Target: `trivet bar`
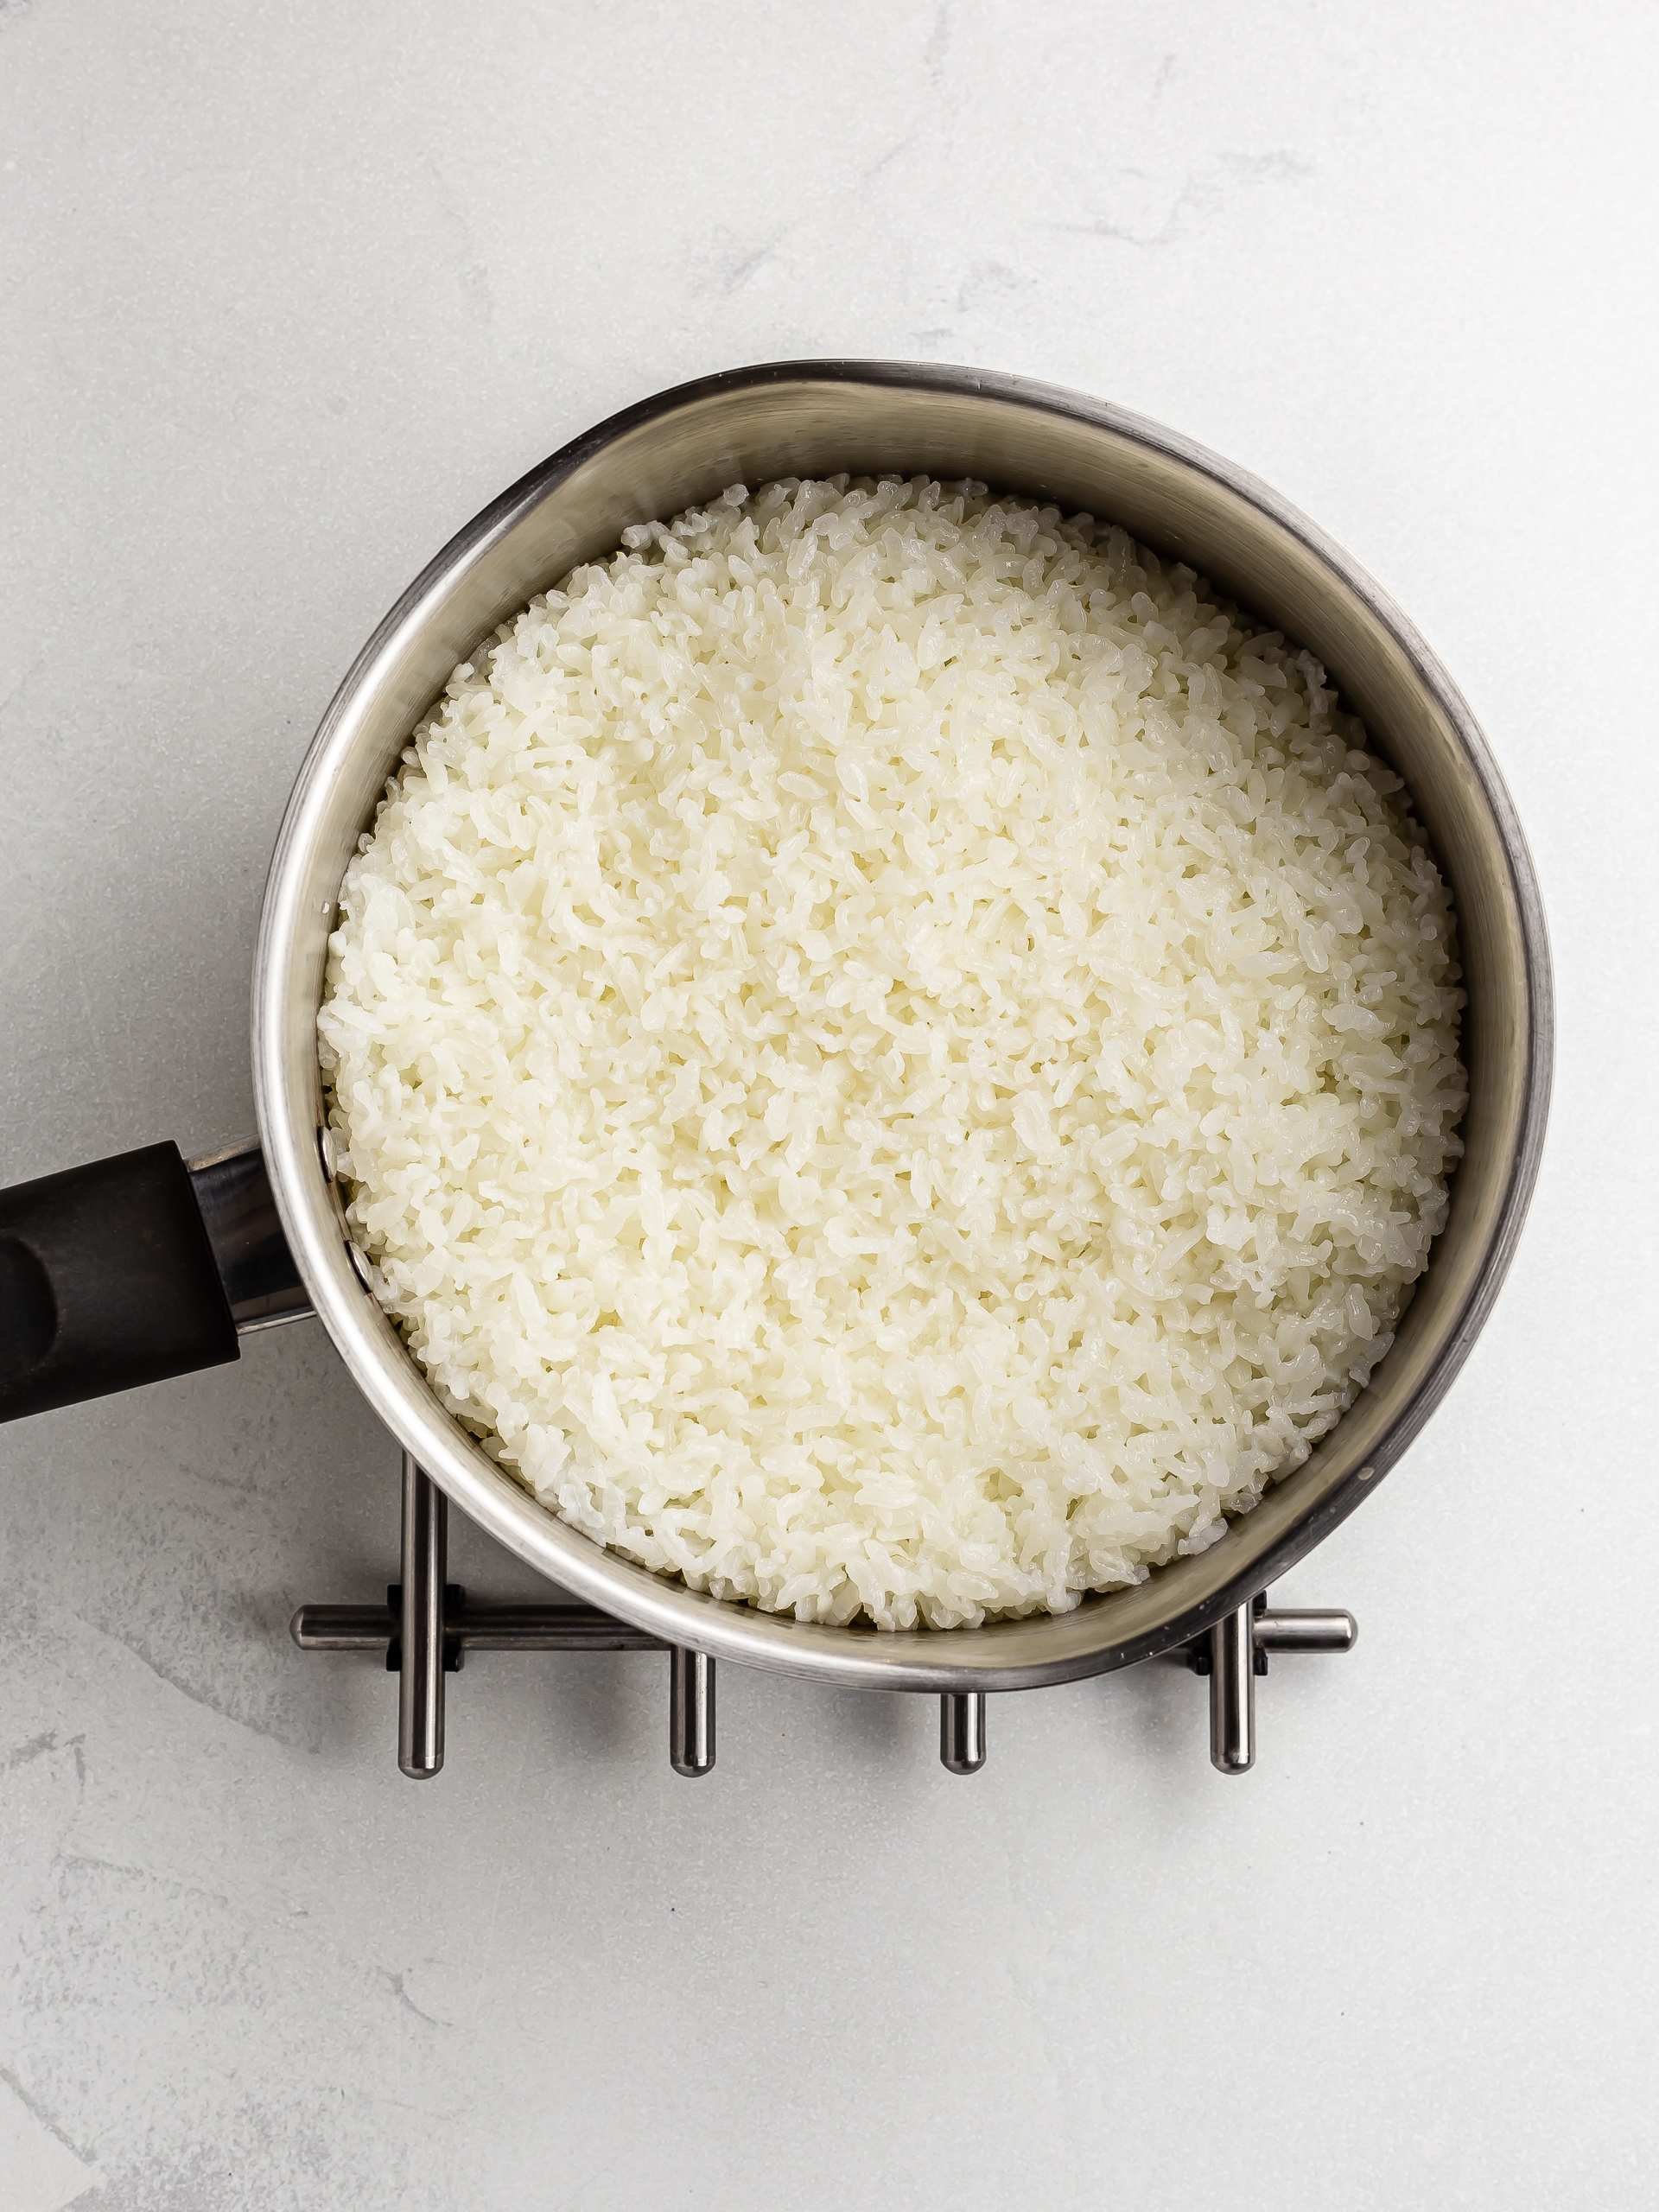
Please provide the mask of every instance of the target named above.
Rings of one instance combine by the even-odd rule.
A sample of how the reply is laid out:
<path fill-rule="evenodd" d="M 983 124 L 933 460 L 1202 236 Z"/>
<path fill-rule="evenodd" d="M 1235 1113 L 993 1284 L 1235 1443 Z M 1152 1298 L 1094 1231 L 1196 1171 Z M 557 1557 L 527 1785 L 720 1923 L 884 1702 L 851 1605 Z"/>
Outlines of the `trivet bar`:
<path fill-rule="evenodd" d="M 459 1670 L 467 1650 L 668 1650 L 671 1654 L 670 1755 L 675 1772 L 691 1779 L 710 1772 L 715 1763 L 715 1667 L 709 1656 L 677 1647 L 584 1604 L 470 1603 L 464 1589 L 447 1583 L 447 1499 L 407 1453 L 402 1465 L 402 1581 L 388 1588 L 385 1605 L 302 1605 L 292 1618 L 291 1634 L 302 1649 L 384 1654 L 387 1668 L 399 1675 L 398 1764 L 410 1778 L 429 1779 L 442 1769 L 444 1755 L 444 1674 Z M 1352 1649 L 1358 1631 L 1351 1614 L 1336 1610 L 1269 1610 L 1262 1593 L 1169 1655 L 1210 1679 L 1211 1759 L 1225 1775 L 1247 1772 L 1255 1758 L 1255 1678 L 1268 1671 L 1269 1653 L 1332 1653 Z M 940 1696 L 940 1759 L 948 1771 L 963 1776 L 979 1771 L 986 1759 L 985 1694 L 965 1691 Z"/>
<path fill-rule="evenodd" d="M 447 1584 L 447 1497 L 407 1452 L 402 1459 L 402 1581 L 388 1588 L 385 1605 L 304 1605 L 290 1623 L 293 1639 L 302 1650 L 384 1651 L 387 1666 L 399 1675 L 398 1760 L 404 1776 L 430 1779 L 444 1764 L 444 1673 L 460 1670 L 466 1649 L 671 1649 L 671 1760 L 677 1772 L 690 1778 L 709 1773 L 715 1762 L 714 1662 L 708 1656 L 664 1644 L 660 1640 L 584 1605 L 467 1604 L 465 1589 Z"/>
<path fill-rule="evenodd" d="M 681 1776 L 694 1779 L 709 1772 L 715 1764 L 715 1664 L 708 1655 L 674 1646 L 671 1660 L 671 1764 Z"/>
<path fill-rule="evenodd" d="M 979 1771 L 986 1759 L 986 1698 L 984 1693 L 944 1693 L 940 1697 L 940 1761 L 946 1770 L 955 1775 L 969 1775 Z"/>
<path fill-rule="evenodd" d="M 1353 1649 L 1358 1632 L 1354 1617 L 1347 1611 L 1315 1610 L 1284 1611 L 1265 1609 L 1265 1600 L 1259 1600 L 1254 1624 L 1255 1649 L 1260 1653 L 1342 1653 Z"/>
<path fill-rule="evenodd" d="M 1211 1763 L 1222 1773 L 1235 1774 L 1249 1770 L 1255 1757 L 1255 1657 L 1252 1610 L 1247 1605 L 1225 1617 L 1210 1631 L 1210 1728 Z"/>
<path fill-rule="evenodd" d="M 1184 1655 L 1194 1671 L 1209 1675 L 1211 1758 L 1217 1770 L 1229 1776 L 1248 1772 L 1255 1759 L 1255 1680 L 1267 1672 L 1268 1653 L 1338 1653 L 1353 1649 L 1358 1631 L 1352 1614 L 1335 1610 L 1269 1611 L 1263 1593 L 1222 1619 Z"/>
<path fill-rule="evenodd" d="M 412 1779 L 431 1778 L 442 1768 L 444 1751 L 444 1643 L 447 1550 L 447 1498 L 407 1452 L 403 1456 L 402 1579 L 400 1596 L 398 1759 L 401 1770 Z"/>
<path fill-rule="evenodd" d="M 454 1586 L 449 1586 L 443 1638 L 451 1656 L 468 1651 L 659 1650 L 670 1648 L 646 1632 L 630 1626 L 598 1610 L 580 1604 L 476 1603 Z M 295 1614 L 290 1630 L 296 1645 L 308 1651 L 383 1653 L 398 1640 L 398 1620 L 385 1604 L 306 1605 Z M 456 1670 L 452 1656 L 448 1671 Z"/>

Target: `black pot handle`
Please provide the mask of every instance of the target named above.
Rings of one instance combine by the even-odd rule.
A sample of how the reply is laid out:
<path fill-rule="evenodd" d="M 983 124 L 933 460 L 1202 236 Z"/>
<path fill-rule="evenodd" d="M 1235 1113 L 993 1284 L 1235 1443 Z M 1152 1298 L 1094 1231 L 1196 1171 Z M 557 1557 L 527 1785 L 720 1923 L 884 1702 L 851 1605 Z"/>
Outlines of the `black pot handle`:
<path fill-rule="evenodd" d="M 155 1145 L 0 1192 L 0 1421 L 12 1420 L 235 1359 L 241 1333 L 311 1311 L 283 1238 L 259 1147 L 251 1141 L 188 1165 L 172 1142 Z"/>

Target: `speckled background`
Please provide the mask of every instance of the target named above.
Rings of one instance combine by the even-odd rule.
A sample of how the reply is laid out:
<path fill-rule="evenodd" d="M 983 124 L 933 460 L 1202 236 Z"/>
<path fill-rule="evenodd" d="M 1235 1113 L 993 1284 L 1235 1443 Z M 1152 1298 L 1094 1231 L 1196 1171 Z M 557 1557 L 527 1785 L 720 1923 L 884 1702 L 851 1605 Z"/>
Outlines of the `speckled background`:
<path fill-rule="evenodd" d="M 250 1129 L 245 990 L 264 861 L 307 737 L 359 641 L 416 569 L 500 486 L 613 409 L 688 376 L 753 359 L 843 352 L 970 361 L 1077 385 L 1179 426 L 1261 474 L 1329 528 L 1416 616 L 1484 717 L 1534 841 L 1556 940 L 1563 1048 L 1545 1177 L 1512 1283 L 1451 1400 L 1380 1496 L 1278 1589 L 1281 1601 L 1351 1605 L 1363 1631 L 1351 1659 L 1281 1662 L 1261 1690 L 1259 1766 L 1239 1783 L 1209 1770 L 1202 1686 L 1171 1668 L 991 1704 L 989 1764 L 969 1782 L 938 1768 L 932 1704 L 830 1694 L 726 1669 L 717 1771 L 694 1786 L 669 1771 L 660 1659 L 475 1656 L 451 1689 L 448 1767 L 420 1789 L 396 1772 L 393 1685 L 369 1662 L 299 1656 L 285 1630 L 297 1601 L 371 1594 L 394 1571 L 396 1459 L 314 1323 L 251 1341 L 239 1365 L 1 1431 L 0 2202 L 5 2212 L 466 2212 L 859 2202 L 936 2205 L 1635 2208 L 1655 2201 L 1652 1568 L 1655 942 L 1653 281 L 1659 20 L 1648 5 L 956 5 L 200 4 L 5 0 L 0 27 L 0 1178 L 9 1181 L 168 1135 L 195 1152 Z M 480 1592 L 529 1591 L 527 1571 L 462 1528 L 453 1571 Z"/>

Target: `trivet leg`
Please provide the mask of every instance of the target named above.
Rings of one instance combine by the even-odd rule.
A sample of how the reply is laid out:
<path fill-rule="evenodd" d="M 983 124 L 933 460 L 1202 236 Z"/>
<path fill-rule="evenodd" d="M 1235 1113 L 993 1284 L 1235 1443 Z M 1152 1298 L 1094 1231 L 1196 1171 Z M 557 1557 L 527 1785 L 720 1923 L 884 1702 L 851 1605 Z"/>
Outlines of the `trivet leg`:
<path fill-rule="evenodd" d="M 680 1647 L 671 1648 L 671 1762 L 676 1772 L 690 1779 L 709 1773 L 715 1763 L 715 1670 L 714 1660 L 707 1655 Z"/>
<path fill-rule="evenodd" d="M 1253 1606 L 1248 1603 L 1225 1617 L 1210 1632 L 1210 1677 L 1211 1758 L 1215 1767 L 1224 1774 L 1243 1774 L 1253 1764 L 1255 1737 L 1255 1641 Z"/>
<path fill-rule="evenodd" d="M 940 1700 L 940 1760 L 948 1771 L 958 1775 L 974 1774 L 984 1765 L 986 1752 L 986 1700 L 983 1693 L 942 1694 Z"/>
<path fill-rule="evenodd" d="M 442 1769 L 444 1753 L 444 1618 L 447 1551 L 447 1498 L 407 1452 L 403 1457 L 403 1499 L 398 1751 L 400 1770 L 410 1778 L 430 1778 Z"/>

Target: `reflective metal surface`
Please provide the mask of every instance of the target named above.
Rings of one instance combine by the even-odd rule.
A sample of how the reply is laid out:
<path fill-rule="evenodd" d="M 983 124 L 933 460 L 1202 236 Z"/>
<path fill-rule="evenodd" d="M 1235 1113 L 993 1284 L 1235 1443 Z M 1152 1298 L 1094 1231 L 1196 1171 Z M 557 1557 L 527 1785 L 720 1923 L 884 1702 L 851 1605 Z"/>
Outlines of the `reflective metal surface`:
<path fill-rule="evenodd" d="M 676 1646 L 671 1654 L 671 1762 L 677 1773 L 691 1779 L 708 1774 L 715 1764 L 715 1662 L 706 1654 Z"/>
<path fill-rule="evenodd" d="M 1249 1770 L 1255 1758 L 1255 1656 L 1252 1606 L 1247 1604 L 1225 1615 L 1210 1631 L 1210 1732 L 1211 1764 L 1223 1773 L 1237 1774 Z"/>
<path fill-rule="evenodd" d="M 442 1768 L 444 1751 L 444 1623 L 447 1554 L 447 1498 L 406 1452 L 403 1462 L 404 1497 L 401 1599 L 398 1647 L 399 1699 L 398 1757 L 401 1770 L 412 1779 L 431 1778 Z"/>
<path fill-rule="evenodd" d="M 1020 379 L 930 365 L 830 362 L 773 365 L 710 378 L 636 406 L 568 447 L 485 511 L 423 574 L 368 642 L 324 718 L 294 791 L 271 866 L 254 973 L 254 1084 L 266 1159 L 284 1231 L 315 1306 L 372 1408 L 472 1518 L 572 1592 L 669 1643 L 857 1688 L 963 1692 L 1032 1687 L 1128 1665 L 1207 1630 L 1300 1557 L 1374 1489 L 1426 1421 L 1468 1353 L 1506 1272 L 1535 1175 L 1547 1107 L 1551 1024 L 1548 953 L 1532 868 L 1509 797 L 1466 705 L 1415 631 L 1356 564 L 1266 486 L 1179 435 L 1098 401 Z M 609 552 L 627 524 L 671 513 L 733 483 L 846 470 L 976 476 L 1118 521 L 1163 554 L 1182 559 L 1318 655 L 1408 786 L 1457 902 L 1469 1006 L 1464 1037 L 1472 1091 L 1449 1219 L 1388 1356 L 1354 1408 L 1313 1454 L 1209 1549 L 1066 1613 L 939 1633 L 885 1634 L 800 1623 L 691 1592 L 603 1550 L 539 1507 L 443 1409 L 354 1269 L 338 1195 L 318 1156 L 321 1103 L 314 1026 L 339 880 L 409 734 L 457 662 L 531 596 L 582 560 Z"/>
<path fill-rule="evenodd" d="M 1253 1765 L 1255 1743 L 1255 1681 L 1268 1672 L 1268 1654 L 1331 1654 L 1351 1651 L 1358 1637 L 1354 1616 L 1342 1610 L 1270 1610 L 1262 1593 L 1250 1603 L 1237 1607 L 1179 1655 L 1193 1671 L 1209 1679 L 1211 1761 L 1223 1774 L 1243 1774 Z"/>
<path fill-rule="evenodd" d="M 1262 1653 L 1343 1653 L 1352 1649 L 1357 1639 L 1357 1626 L 1352 1614 L 1344 1611 L 1280 1611 L 1268 1609 L 1256 1612 L 1254 1622 L 1254 1649 Z"/>
<path fill-rule="evenodd" d="M 586 1605 L 465 1601 L 446 1605 L 443 1632 L 446 1651 L 537 1651 L 660 1650 L 665 1648 L 658 1638 Z M 367 1602 L 355 1605 L 308 1604 L 298 1608 L 289 1625 L 293 1641 L 302 1650 L 382 1654 L 399 1640 L 401 1603 L 396 1616 L 386 1605 Z"/>
<path fill-rule="evenodd" d="M 984 1765 L 986 1755 L 986 1699 L 982 1693 L 946 1693 L 940 1697 L 940 1761 L 949 1772 L 964 1776 L 976 1772 Z"/>
<path fill-rule="evenodd" d="M 314 1310 L 286 1243 L 258 1141 L 251 1138 L 186 1165 L 238 1335 L 311 1316 Z"/>

